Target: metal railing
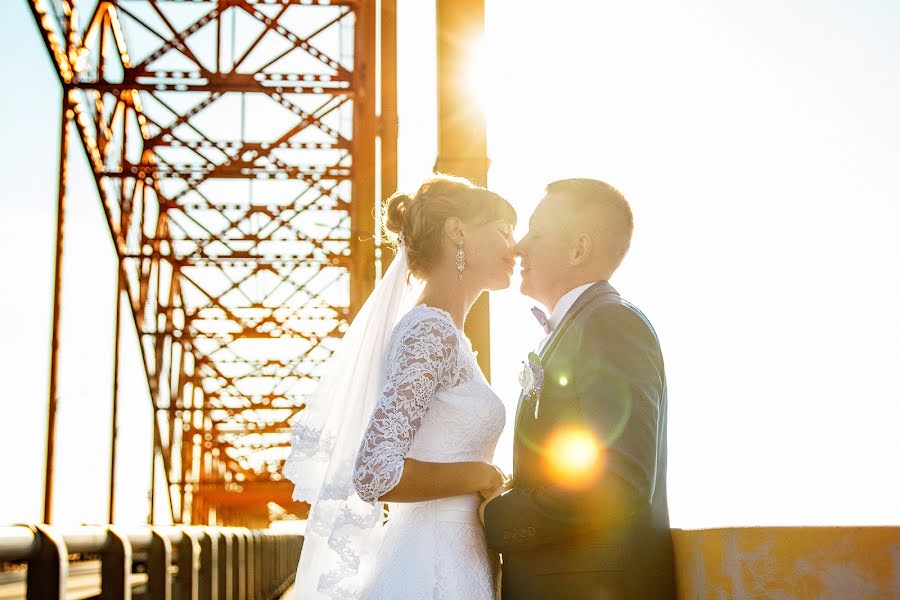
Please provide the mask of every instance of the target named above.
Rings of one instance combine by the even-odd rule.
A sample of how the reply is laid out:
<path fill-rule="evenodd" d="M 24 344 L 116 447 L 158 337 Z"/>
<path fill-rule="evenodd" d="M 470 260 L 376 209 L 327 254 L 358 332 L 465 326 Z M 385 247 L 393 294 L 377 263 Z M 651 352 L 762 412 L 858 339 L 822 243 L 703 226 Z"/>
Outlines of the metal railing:
<path fill-rule="evenodd" d="M 125 529 L 89 526 L 72 529 L 60 529 L 43 525 L 0 527 L 0 563 L 5 569 L 0 587 L 0 598 L 25 598 L 32 600 L 99 597 L 105 600 L 140 598 L 151 600 L 268 600 L 280 597 L 293 581 L 303 539 L 297 534 L 238 528 L 191 527 Z"/>

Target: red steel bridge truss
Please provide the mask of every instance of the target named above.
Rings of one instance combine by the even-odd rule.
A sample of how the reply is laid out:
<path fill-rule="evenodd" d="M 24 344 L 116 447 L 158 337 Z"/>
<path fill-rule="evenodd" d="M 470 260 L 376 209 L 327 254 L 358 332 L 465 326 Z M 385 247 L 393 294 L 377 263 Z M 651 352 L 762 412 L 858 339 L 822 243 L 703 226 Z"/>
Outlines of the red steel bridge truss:
<path fill-rule="evenodd" d="M 154 410 L 154 477 L 164 477 L 168 498 L 156 498 L 157 510 L 168 509 L 174 522 L 244 525 L 267 522 L 266 505 L 273 501 L 289 511 L 290 484 L 279 475 L 290 441 L 290 428 L 353 315 L 374 284 L 381 257 L 374 210 L 380 187 L 391 192 L 396 184 L 396 118 L 392 3 L 372 0 L 93 0 L 31 0 L 31 8 L 63 86 L 57 262 L 63 250 L 62 226 L 69 130 L 82 141 L 119 260 L 119 301 L 130 304 Z M 46 522 L 50 522 L 60 277 L 58 271 L 51 378 Z M 376 26 L 385 45 L 376 48 Z"/>

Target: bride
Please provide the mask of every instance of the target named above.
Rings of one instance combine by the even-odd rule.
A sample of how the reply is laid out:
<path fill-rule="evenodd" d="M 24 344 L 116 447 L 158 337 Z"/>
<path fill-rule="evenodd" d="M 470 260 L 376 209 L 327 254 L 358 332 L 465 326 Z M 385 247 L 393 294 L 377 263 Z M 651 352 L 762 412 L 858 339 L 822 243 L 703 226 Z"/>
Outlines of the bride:
<path fill-rule="evenodd" d="M 295 585 L 295 598 L 437 599 L 490 600 L 499 596 L 496 563 L 488 554 L 478 512 L 479 502 L 505 484 L 504 474 L 490 462 L 506 418 L 504 407 L 481 373 L 470 343 L 462 331 L 467 313 L 482 291 L 508 288 L 514 265 L 512 230 L 516 219 L 514 208 L 500 196 L 463 179 L 440 175 L 424 183 L 413 196 L 397 193 L 387 201 L 385 228 L 399 239 L 396 258 L 347 331 L 313 397 L 309 401 L 292 433 L 292 449 L 283 471 L 295 485 L 294 498 L 311 504 Z"/>

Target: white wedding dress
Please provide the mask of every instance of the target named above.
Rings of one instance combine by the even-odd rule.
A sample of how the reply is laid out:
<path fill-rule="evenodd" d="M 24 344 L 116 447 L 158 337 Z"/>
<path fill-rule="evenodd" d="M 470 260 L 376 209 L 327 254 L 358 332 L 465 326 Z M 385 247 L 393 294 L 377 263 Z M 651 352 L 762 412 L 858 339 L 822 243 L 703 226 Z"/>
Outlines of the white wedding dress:
<path fill-rule="evenodd" d="M 388 343 L 382 374 L 384 385 L 362 440 L 353 475 L 353 485 L 361 500 L 374 503 L 401 480 L 404 458 L 430 462 L 492 461 L 497 441 L 505 423 L 505 406 L 489 386 L 479 368 L 469 341 L 457 327 L 448 313 L 430 306 L 417 306 L 400 319 Z M 363 586 L 362 598 L 401 600 L 492 600 L 499 597 L 498 566 L 486 547 L 484 533 L 477 513 L 481 498 L 477 493 L 425 502 L 389 504 L 388 516 L 371 573 Z"/>

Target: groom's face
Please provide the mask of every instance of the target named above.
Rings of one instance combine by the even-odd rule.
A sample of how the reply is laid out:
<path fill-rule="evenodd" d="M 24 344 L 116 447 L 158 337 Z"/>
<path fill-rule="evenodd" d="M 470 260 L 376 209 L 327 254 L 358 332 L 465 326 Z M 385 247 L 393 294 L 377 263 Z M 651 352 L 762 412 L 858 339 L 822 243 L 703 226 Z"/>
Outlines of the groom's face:
<path fill-rule="evenodd" d="M 542 199 L 529 220 L 529 230 L 516 246 L 516 255 L 521 258 L 522 276 L 521 291 L 544 305 L 548 310 L 552 310 L 562 295 L 568 291 L 566 287 L 570 235 L 565 232 L 571 215 L 565 214 L 569 204 L 562 198 L 549 194 Z"/>

